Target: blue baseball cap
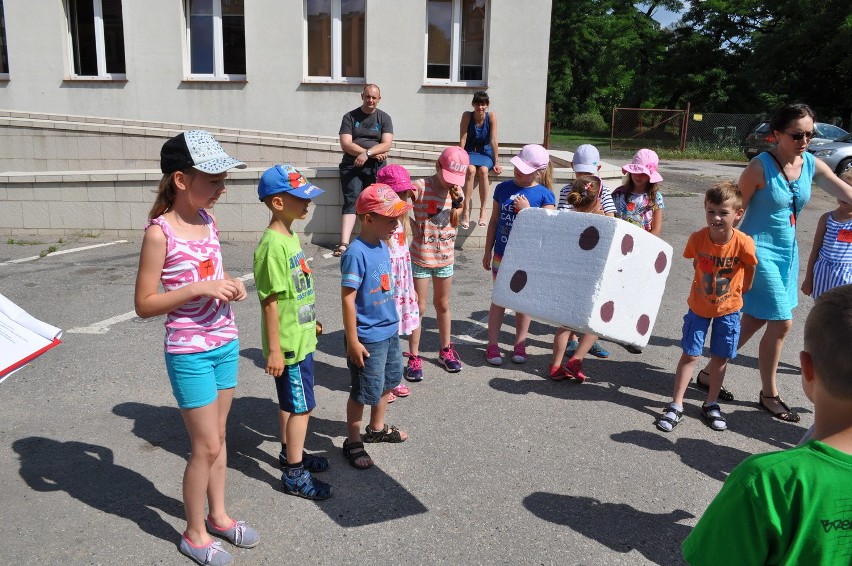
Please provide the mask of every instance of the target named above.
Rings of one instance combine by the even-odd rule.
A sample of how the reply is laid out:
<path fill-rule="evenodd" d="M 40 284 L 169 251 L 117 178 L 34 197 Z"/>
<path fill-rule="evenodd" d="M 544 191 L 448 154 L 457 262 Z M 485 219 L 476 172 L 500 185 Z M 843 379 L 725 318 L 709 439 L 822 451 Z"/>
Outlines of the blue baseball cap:
<path fill-rule="evenodd" d="M 309 182 L 293 165 L 276 165 L 263 172 L 258 185 L 258 196 L 261 201 L 271 195 L 287 192 L 298 198 L 309 200 L 317 197 L 325 192 Z"/>

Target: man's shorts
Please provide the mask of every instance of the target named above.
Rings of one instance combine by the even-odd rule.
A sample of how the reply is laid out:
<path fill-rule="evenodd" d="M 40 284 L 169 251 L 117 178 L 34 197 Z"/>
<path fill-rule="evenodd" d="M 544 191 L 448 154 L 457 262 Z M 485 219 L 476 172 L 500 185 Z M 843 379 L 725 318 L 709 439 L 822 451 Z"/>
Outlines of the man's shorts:
<path fill-rule="evenodd" d="M 373 406 L 378 404 L 383 392 L 395 388 L 401 381 L 403 369 L 402 353 L 398 335 L 394 335 L 383 341 L 371 343 L 362 343 L 369 353 L 369 357 L 364 360 L 365 364 L 364 368 L 358 368 L 347 356 L 347 364 L 350 370 L 351 382 L 350 398 L 359 404 Z"/>
<path fill-rule="evenodd" d="M 412 262 L 411 266 L 413 278 L 417 279 L 424 278 L 430 278 L 434 277 L 441 278 L 447 278 L 453 276 L 454 272 L 454 268 L 453 264 L 441 267 L 433 268 L 422 267 Z"/>
<path fill-rule="evenodd" d="M 741 317 L 739 311 L 713 318 L 706 318 L 697 315 L 690 309 L 684 317 L 681 345 L 684 353 L 690 356 L 702 356 L 708 329 L 712 321 L 712 332 L 710 340 L 710 351 L 712 355 L 722 358 L 731 359 L 736 358 L 741 325 Z"/>
<path fill-rule="evenodd" d="M 340 182 L 343 195 L 343 205 L 342 214 L 355 214 L 355 201 L 365 187 L 375 183 L 378 169 L 385 165 L 385 161 L 377 163 L 375 160 L 369 159 L 362 168 L 351 164 L 340 163 L 339 168 Z"/>
<path fill-rule="evenodd" d="M 237 382 L 239 351 L 239 339 L 234 339 L 226 344 L 208 351 L 184 354 L 175 354 L 165 353 L 165 361 L 174 396 L 180 409 L 191 409 L 208 405 L 217 399 L 219 390 L 236 388 Z"/>
<path fill-rule="evenodd" d="M 285 366 L 281 376 L 274 379 L 279 402 L 279 406 L 282 411 L 294 414 L 302 414 L 312 411 L 316 406 L 314 394 L 314 362 L 312 353 L 309 353 L 302 361 L 295 364 Z"/>

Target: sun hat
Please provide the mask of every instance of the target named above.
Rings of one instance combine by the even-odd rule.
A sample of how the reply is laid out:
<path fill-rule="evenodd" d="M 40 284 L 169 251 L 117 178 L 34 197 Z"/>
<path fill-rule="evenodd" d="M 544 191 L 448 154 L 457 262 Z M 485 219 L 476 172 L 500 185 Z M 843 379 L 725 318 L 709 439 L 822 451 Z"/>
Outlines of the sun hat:
<path fill-rule="evenodd" d="M 385 184 L 391 187 L 395 192 L 400 193 L 409 190 L 415 190 L 409 174 L 405 168 L 400 165 L 394 164 L 383 166 L 379 169 L 376 178 L 376 183 Z"/>
<path fill-rule="evenodd" d="M 398 217 L 410 211 L 414 206 L 401 200 L 391 187 L 385 184 L 380 184 L 376 183 L 364 188 L 357 198 L 355 204 L 356 212 L 359 214 L 373 213 L 389 217 Z"/>
<path fill-rule="evenodd" d="M 229 156 L 215 138 L 208 132 L 201 130 L 193 130 L 184 132 L 166 141 L 163 145 L 160 152 L 161 170 L 165 175 L 192 167 L 203 172 L 211 174 L 219 174 L 233 168 L 246 168 L 246 164 Z"/>
<path fill-rule="evenodd" d="M 597 174 L 600 164 L 600 157 L 599 152 L 596 147 L 590 144 L 584 144 L 577 147 L 572 158 L 572 169 L 576 172 Z"/>
<path fill-rule="evenodd" d="M 549 154 L 545 148 L 536 144 L 524 145 L 519 154 L 515 156 L 510 160 L 513 165 L 524 174 L 530 174 L 546 167 L 549 162 Z"/>
<path fill-rule="evenodd" d="M 664 180 L 658 172 L 659 157 L 653 150 L 647 149 L 640 149 L 634 156 L 632 162 L 622 167 L 622 173 L 644 174 L 649 176 L 651 183 L 658 183 Z"/>
<path fill-rule="evenodd" d="M 261 177 L 258 186 L 258 196 L 261 201 L 271 195 L 287 192 L 298 198 L 309 200 L 317 197 L 325 192 L 309 182 L 294 166 L 285 164 L 286 165 L 276 165 L 266 170 Z"/>
<path fill-rule="evenodd" d="M 458 146 L 450 146 L 443 150 L 438 160 L 442 170 L 441 175 L 444 181 L 453 185 L 463 186 L 465 183 L 467 169 L 470 163 L 468 153 L 462 148 Z"/>

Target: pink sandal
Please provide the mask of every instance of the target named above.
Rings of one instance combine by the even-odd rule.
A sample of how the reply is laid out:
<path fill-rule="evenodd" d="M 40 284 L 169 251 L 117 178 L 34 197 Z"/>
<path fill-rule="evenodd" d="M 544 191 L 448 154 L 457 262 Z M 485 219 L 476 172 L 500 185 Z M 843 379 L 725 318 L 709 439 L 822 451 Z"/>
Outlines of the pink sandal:
<path fill-rule="evenodd" d="M 407 385 L 401 383 L 401 384 L 391 390 L 391 393 L 398 397 L 405 397 L 409 396 L 411 392 Z"/>

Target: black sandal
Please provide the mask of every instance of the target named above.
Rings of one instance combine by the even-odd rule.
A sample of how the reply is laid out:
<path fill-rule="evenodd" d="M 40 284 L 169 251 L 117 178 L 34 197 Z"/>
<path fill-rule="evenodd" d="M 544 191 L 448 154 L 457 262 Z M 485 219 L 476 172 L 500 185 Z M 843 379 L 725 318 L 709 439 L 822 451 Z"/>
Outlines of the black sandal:
<path fill-rule="evenodd" d="M 337 244 L 332 254 L 333 257 L 341 257 L 348 247 L 349 243 L 344 243 L 340 242 L 342 243 Z"/>
<path fill-rule="evenodd" d="M 783 421 L 788 422 L 796 423 L 800 421 L 800 416 L 789 408 L 786 404 L 780 397 L 780 395 L 772 396 L 764 396 L 761 389 L 759 393 L 759 405 L 775 417 Z M 763 399 L 772 399 L 778 402 L 783 407 L 784 411 L 775 412 L 768 407 L 763 403 Z"/>
<path fill-rule="evenodd" d="M 673 431 L 676 426 L 681 422 L 683 415 L 683 411 L 669 405 L 655 423 L 657 428 L 662 431 L 667 433 Z M 661 425 L 662 422 L 668 423 L 672 428 L 667 429 Z M 668 416 L 669 413 L 673 414 L 674 418 Z"/>
<path fill-rule="evenodd" d="M 696 377 L 695 382 L 696 387 L 704 391 L 709 391 L 709 383 L 705 383 L 701 381 L 701 374 L 706 375 L 709 381 L 709 374 L 706 370 L 701 370 Z M 733 393 L 729 390 L 722 386 L 719 392 L 718 399 L 726 401 L 733 401 L 734 397 Z"/>
<path fill-rule="evenodd" d="M 379 431 L 374 430 L 367 424 L 366 432 L 362 437 L 363 441 L 369 443 L 378 443 L 382 442 L 393 443 L 399 443 L 403 442 L 408 438 L 403 438 L 399 429 L 395 426 L 389 426 L 385 424 L 383 429 Z"/>
<path fill-rule="evenodd" d="M 363 442 L 357 442 L 349 443 L 347 438 L 345 439 L 342 447 L 343 454 L 352 467 L 361 470 L 366 470 L 373 466 L 374 464 L 371 458 L 364 448 Z M 358 466 L 357 461 L 362 458 L 366 458 L 369 460 L 369 464 L 364 466 Z"/>
<path fill-rule="evenodd" d="M 710 428 L 715 431 L 723 431 L 727 429 L 726 420 L 722 414 L 718 403 L 712 403 L 710 404 L 702 404 L 701 411 L 703 417 Z"/>

